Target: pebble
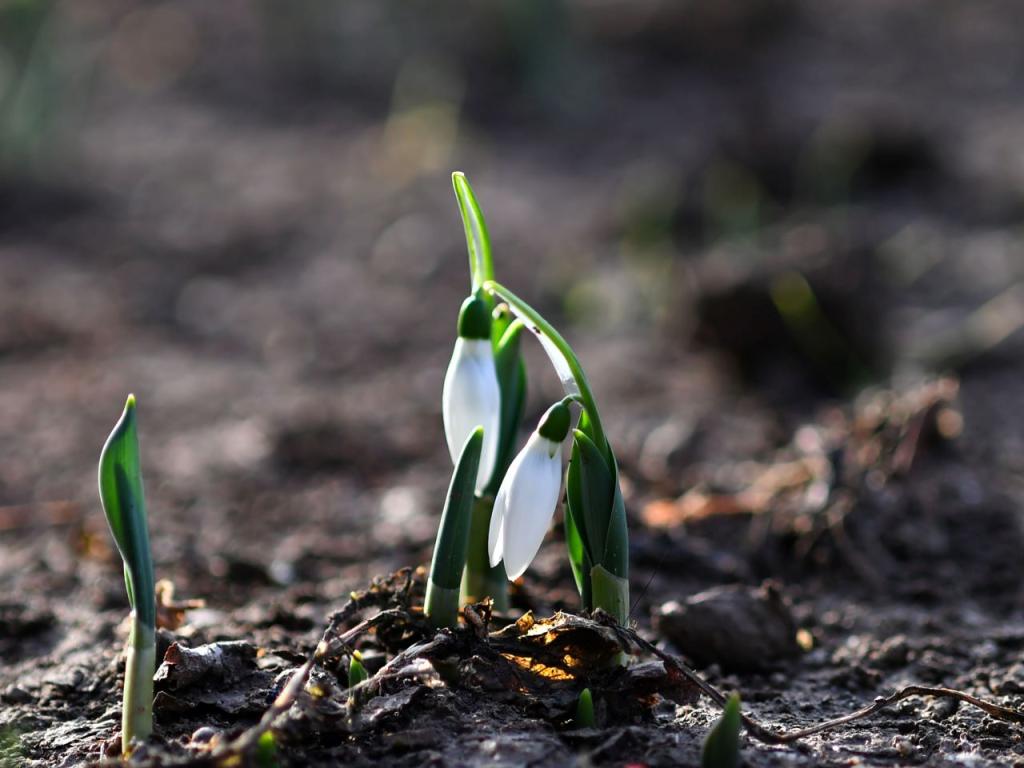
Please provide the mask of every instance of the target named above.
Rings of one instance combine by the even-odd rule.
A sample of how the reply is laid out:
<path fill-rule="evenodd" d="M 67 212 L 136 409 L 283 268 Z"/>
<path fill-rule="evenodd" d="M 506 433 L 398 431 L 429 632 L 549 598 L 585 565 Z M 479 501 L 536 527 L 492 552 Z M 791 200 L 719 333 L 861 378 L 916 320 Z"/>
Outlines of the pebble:
<path fill-rule="evenodd" d="M 190 742 L 194 744 L 204 744 L 209 742 L 220 733 L 218 730 L 209 726 L 203 726 L 194 731 L 190 738 Z"/>

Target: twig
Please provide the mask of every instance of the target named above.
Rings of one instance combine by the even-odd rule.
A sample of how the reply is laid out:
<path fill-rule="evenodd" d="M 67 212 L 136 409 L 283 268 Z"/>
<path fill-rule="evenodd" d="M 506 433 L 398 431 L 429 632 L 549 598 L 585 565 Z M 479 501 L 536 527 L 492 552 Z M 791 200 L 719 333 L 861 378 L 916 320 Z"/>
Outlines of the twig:
<path fill-rule="evenodd" d="M 406 615 L 402 609 L 389 609 L 381 612 L 363 621 L 344 633 L 328 641 L 327 636 L 334 627 L 333 623 L 325 630 L 324 637 L 315 651 L 301 667 L 297 669 L 270 707 L 266 710 L 258 723 L 245 731 L 237 737 L 214 751 L 213 756 L 218 757 L 233 754 L 243 754 L 256 746 L 261 736 L 272 728 L 275 721 L 294 704 L 310 675 L 315 662 L 323 659 L 329 649 L 334 649 L 339 645 L 347 649 L 351 641 L 371 628 L 390 618 Z"/>
<path fill-rule="evenodd" d="M 919 685 L 908 685 L 887 696 L 876 698 L 873 703 L 852 713 L 825 721 L 803 729 L 787 732 L 774 731 L 763 726 L 748 715 L 740 715 L 749 734 L 760 741 L 771 744 L 788 744 L 818 733 L 870 716 L 899 701 L 912 696 L 929 696 L 955 699 L 973 705 L 998 720 L 1024 725 L 1024 712 L 988 702 L 961 691 L 947 688 Z M 629 629 L 614 624 L 610 617 L 599 616 L 598 619 L 609 626 L 613 626 L 620 637 L 655 656 L 690 681 L 719 706 L 725 707 L 726 697 L 713 686 L 670 654 L 664 652 Z"/>
<path fill-rule="evenodd" d="M 271 706 L 263 715 L 258 723 L 245 731 L 235 739 L 214 751 L 214 756 L 219 757 L 228 754 L 243 754 L 250 749 L 256 746 L 261 736 L 272 727 L 275 720 L 292 706 L 305 684 L 311 672 L 315 660 L 312 656 L 296 671 L 277 697 Z"/>

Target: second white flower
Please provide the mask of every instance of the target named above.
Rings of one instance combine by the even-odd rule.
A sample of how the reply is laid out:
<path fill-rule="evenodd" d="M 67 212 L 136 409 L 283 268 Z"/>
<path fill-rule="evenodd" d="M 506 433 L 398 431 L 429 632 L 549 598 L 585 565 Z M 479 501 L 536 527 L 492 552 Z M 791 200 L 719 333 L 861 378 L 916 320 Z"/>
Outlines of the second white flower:
<path fill-rule="evenodd" d="M 558 403 L 550 408 L 525 446 L 511 463 L 495 499 L 488 536 L 489 559 L 492 567 L 503 561 L 509 579 L 513 580 L 522 575 L 537 553 L 549 526 L 560 496 L 562 474 L 561 445 L 568 432 L 570 420 L 569 408 L 564 404 Z"/>

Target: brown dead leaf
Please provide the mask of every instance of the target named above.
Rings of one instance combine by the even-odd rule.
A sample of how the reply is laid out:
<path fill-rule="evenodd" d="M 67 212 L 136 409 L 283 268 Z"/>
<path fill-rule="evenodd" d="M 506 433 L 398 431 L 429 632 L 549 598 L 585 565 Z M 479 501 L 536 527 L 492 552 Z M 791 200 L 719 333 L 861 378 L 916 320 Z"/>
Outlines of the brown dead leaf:
<path fill-rule="evenodd" d="M 180 628 L 185 622 L 185 611 L 205 608 L 205 600 L 197 599 L 174 601 L 175 586 L 169 579 L 161 579 L 155 584 L 156 604 L 156 627 L 174 631 Z"/>

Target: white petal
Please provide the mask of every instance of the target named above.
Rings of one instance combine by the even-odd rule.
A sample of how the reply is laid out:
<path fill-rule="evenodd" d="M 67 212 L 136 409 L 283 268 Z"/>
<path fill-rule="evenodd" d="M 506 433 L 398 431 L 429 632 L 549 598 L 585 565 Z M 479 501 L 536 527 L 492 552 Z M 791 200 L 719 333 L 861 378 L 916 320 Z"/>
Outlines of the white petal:
<path fill-rule="evenodd" d="M 561 485 L 561 457 L 556 444 L 534 433 L 508 473 L 502 487 L 508 486 L 504 513 L 502 517 L 503 533 L 503 558 L 508 577 L 511 581 L 522 575 L 537 553 L 549 526 L 558 502 Z"/>
<path fill-rule="evenodd" d="M 483 426 L 484 434 L 480 465 L 477 477 L 476 490 L 480 493 L 492 474 L 497 457 L 500 422 L 500 390 L 490 341 L 459 338 L 456 342 L 452 358 L 446 373 L 442 395 L 442 409 L 446 438 L 452 461 L 456 463 L 467 438 L 477 426 Z"/>
<path fill-rule="evenodd" d="M 488 543 L 489 561 L 491 568 L 496 567 L 503 557 L 504 549 L 504 527 L 503 522 L 507 507 L 507 485 L 503 482 L 496 496 L 492 510 L 488 534 Z"/>

